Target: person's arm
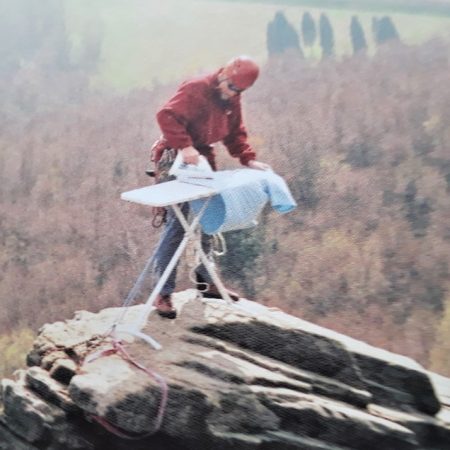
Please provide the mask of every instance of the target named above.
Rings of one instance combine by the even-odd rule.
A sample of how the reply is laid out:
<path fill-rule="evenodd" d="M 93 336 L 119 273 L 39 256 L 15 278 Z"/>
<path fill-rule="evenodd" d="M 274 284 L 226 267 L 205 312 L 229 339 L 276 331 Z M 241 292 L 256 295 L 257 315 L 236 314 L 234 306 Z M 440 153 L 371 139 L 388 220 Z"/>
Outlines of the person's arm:
<path fill-rule="evenodd" d="M 191 83 L 187 82 L 182 84 L 176 93 L 161 109 L 156 115 L 158 123 L 160 127 L 168 146 L 182 151 L 183 161 L 189 164 L 198 164 L 199 153 L 192 145 L 192 140 L 187 130 L 188 123 L 195 117 L 195 111 L 198 110 L 198 97 L 194 86 Z"/>
<path fill-rule="evenodd" d="M 239 158 L 242 165 L 261 170 L 266 170 L 271 169 L 269 165 L 256 160 L 256 153 L 247 141 L 247 132 L 242 120 L 242 114 L 239 100 L 237 100 L 232 110 L 232 113 L 230 119 L 230 131 L 227 137 L 222 141 L 227 148 L 231 156 Z"/>

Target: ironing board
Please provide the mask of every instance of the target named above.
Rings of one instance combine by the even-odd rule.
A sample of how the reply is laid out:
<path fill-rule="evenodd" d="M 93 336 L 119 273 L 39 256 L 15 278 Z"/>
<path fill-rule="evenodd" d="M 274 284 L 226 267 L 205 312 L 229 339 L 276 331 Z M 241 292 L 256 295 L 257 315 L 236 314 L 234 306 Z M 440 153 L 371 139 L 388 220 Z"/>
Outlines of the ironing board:
<path fill-rule="evenodd" d="M 200 219 L 206 208 L 208 201 L 194 216 L 189 223 L 182 213 L 181 204 L 194 200 L 203 199 L 208 199 L 217 194 L 218 190 L 208 187 L 173 180 L 168 182 L 128 191 L 121 194 L 121 199 L 135 203 L 153 207 L 171 207 L 185 231 L 184 237 L 150 295 L 145 304 L 143 313 L 135 325 L 119 330 L 135 335 L 148 341 L 154 348 L 162 348 L 157 342 L 140 332 L 147 322 L 149 315 L 153 308 L 153 304 L 173 269 L 182 255 L 189 241 L 192 240 L 203 264 L 222 297 L 227 302 L 232 303 L 230 298 L 212 263 L 208 259 L 202 248 L 200 239 L 196 238 L 196 230 L 199 226 Z"/>

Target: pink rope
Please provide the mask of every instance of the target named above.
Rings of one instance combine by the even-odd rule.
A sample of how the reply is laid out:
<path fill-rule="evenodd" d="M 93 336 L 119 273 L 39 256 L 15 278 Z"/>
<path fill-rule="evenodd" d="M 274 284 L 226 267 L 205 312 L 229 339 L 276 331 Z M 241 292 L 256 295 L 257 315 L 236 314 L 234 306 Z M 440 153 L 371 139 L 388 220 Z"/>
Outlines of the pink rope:
<path fill-rule="evenodd" d="M 168 386 L 164 378 L 156 372 L 142 365 L 133 359 L 128 353 L 123 346 L 120 341 L 114 341 L 113 345 L 124 358 L 128 362 L 146 373 L 156 381 L 158 382 L 161 388 L 162 394 L 157 416 L 155 427 L 155 433 L 160 428 L 163 419 L 168 398 Z"/>
<path fill-rule="evenodd" d="M 123 431 L 118 427 L 112 424 L 106 419 L 102 417 L 94 415 L 91 416 L 95 421 L 101 425 L 108 431 L 119 437 L 126 439 L 142 439 L 154 434 L 160 429 L 164 416 L 167 404 L 168 396 L 168 386 L 164 378 L 156 372 L 144 366 L 132 358 L 120 341 L 114 340 L 112 344 L 113 348 L 101 350 L 89 356 L 85 360 L 85 362 L 90 363 L 103 356 L 109 356 L 113 354 L 118 354 L 126 361 L 132 365 L 148 374 L 152 378 L 157 381 L 160 386 L 162 394 L 156 418 L 156 422 L 153 430 L 140 436 L 134 436 Z"/>
<path fill-rule="evenodd" d="M 141 439 L 146 437 L 153 433 L 151 433 L 139 436 L 134 436 L 127 434 L 119 429 L 119 428 L 113 425 L 108 421 L 102 417 L 93 415 L 90 417 L 106 429 L 108 431 L 116 436 L 117 436 L 124 439 L 132 440 Z"/>

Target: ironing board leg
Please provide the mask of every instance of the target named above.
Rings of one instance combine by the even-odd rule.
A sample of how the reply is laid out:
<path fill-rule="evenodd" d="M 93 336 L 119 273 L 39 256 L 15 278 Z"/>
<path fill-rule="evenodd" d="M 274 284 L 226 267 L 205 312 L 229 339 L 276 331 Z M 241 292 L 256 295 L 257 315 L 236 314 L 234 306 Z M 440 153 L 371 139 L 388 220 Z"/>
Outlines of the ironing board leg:
<path fill-rule="evenodd" d="M 212 263 L 211 263 L 203 250 L 201 243 L 201 239 L 195 239 L 194 243 L 195 247 L 199 254 L 201 261 L 205 267 L 213 282 L 218 289 L 223 299 L 230 303 L 233 303 L 226 290 Z M 181 212 L 182 211 L 177 212 L 175 211 L 180 222 L 185 230 L 189 228 L 189 224 Z M 199 217 L 199 221 L 203 212 L 201 211 L 197 217 Z"/>

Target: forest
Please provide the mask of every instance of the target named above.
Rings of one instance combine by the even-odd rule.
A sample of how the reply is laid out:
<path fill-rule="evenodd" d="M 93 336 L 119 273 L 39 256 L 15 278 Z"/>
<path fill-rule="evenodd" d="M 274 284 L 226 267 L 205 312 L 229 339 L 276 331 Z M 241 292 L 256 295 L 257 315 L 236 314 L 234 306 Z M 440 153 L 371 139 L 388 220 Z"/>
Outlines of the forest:
<path fill-rule="evenodd" d="M 262 66 L 261 77 L 253 88 L 243 94 L 244 114 L 251 141 L 260 158 L 286 179 L 299 205 L 296 211 L 282 217 L 267 209 L 257 228 L 226 234 L 229 252 L 218 262 L 227 283 L 252 299 L 392 351 L 411 356 L 430 369 L 450 376 L 449 346 L 450 338 L 450 220 L 450 91 L 448 87 L 450 44 L 445 40 L 436 39 L 412 46 L 395 39 L 380 44 L 373 56 L 360 51 L 343 58 L 326 57 L 311 62 L 294 47 L 272 52 Z M 153 115 L 175 90 L 178 82 L 136 88 L 124 93 L 91 87 L 90 78 L 98 69 L 100 49 L 89 44 L 76 64 L 66 58 L 63 22 L 52 18 L 52 34 L 44 20 L 34 27 L 34 42 L 3 57 L 0 82 L 0 268 L 0 348 L 4 354 L 1 369 L 4 375 L 20 365 L 36 330 L 45 323 L 70 318 L 77 309 L 97 310 L 121 304 L 155 245 L 160 231 L 151 227 L 151 213 L 147 208 L 120 201 L 120 193 L 152 182 L 143 172 L 149 166 L 149 148 L 160 133 Z M 239 167 L 219 145 L 220 168 Z M 178 289 L 191 287 L 186 275 L 190 267 L 187 260 L 180 271 Z M 149 279 L 138 300 L 144 302 L 152 286 Z"/>

